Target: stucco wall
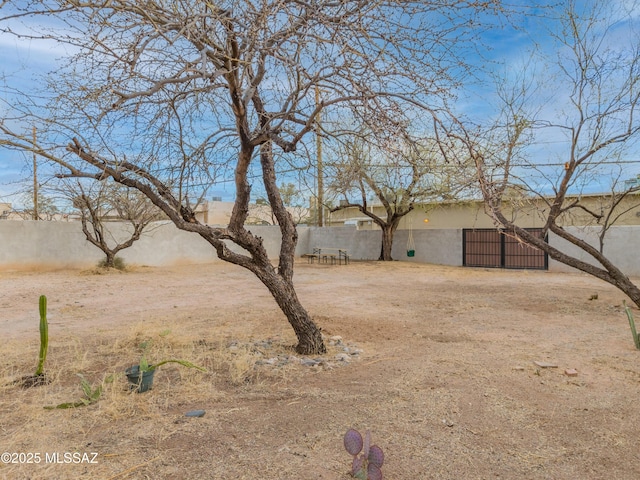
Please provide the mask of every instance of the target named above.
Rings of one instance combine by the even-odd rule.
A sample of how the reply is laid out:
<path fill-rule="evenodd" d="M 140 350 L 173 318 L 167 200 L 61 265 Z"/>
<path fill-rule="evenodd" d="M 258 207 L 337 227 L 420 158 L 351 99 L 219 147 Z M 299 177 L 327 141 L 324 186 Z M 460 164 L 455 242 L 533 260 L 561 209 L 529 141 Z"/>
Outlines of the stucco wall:
<path fill-rule="evenodd" d="M 12 221 L 0 221 L 0 267 L 29 267 L 34 266 L 56 268 L 74 267 L 79 268 L 94 266 L 105 257 L 100 250 L 87 241 L 82 231 L 80 222 Z M 129 264 L 156 266 L 183 263 L 212 262 L 217 260 L 216 253 L 212 246 L 197 234 L 179 230 L 170 222 L 160 222 L 152 225 L 132 247 L 124 250 L 119 254 Z M 249 229 L 262 238 L 270 256 L 277 257 L 280 246 L 279 230 L 275 227 L 253 226 Z M 126 233 L 127 225 L 111 222 L 108 226 L 113 237 L 120 238 Z M 308 242 L 303 240 L 298 246 L 297 254 L 305 253 Z M 302 236 L 307 232 L 300 232 Z"/>
<path fill-rule="evenodd" d="M 352 226 L 348 227 L 333 227 L 329 228 L 313 227 L 309 227 L 308 252 L 312 252 L 314 248 L 337 248 L 346 249 L 353 260 L 370 260 L 378 258 L 380 253 L 381 231 L 364 231 L 358 230 Z"/>
<path fill-rule="evenodd" d="M 398 230 L 394 238 L 392 256 L 395 260 L 458 266 L 462 264 L 462 234 L 460 229 L 443 229 L 439 230 L 431 230 L 413 231 L 414 241 L 416 245 L 414 257 L 407 257 L 407 243 L 409 234 L 409 230 Z M 381 230 L 357 230 L 354 226 L 349 227 L 335 227 L 329 228 L 309 227 L 309 249 L 305 250 L 310 253 L 315 247 L 336 248 L 346 249 L 353 260 L 375 260 L 379 258 L 381 247 Z"/>
<path fill-rule="evenodd" d="M 415 245 L 415 253 L 414 257 L 407 257 L 407 251 L 409 232 L 408 230 L 400 230 L 396 232 L 392 252 L 392 256 L 395 260 L 445 265 L 458 266 L 462 266 L 462 229 L 452 229 L 426 230 L 414 230 L 412 233 Z"/>
<path fill-rule="evenodd" d="M 632 226 L 617 226 L 610 229 L 605 237 L 603 254 L 615 265 L 622 269 L 627 275 L 640 276 L 640 227 Z M 594 263 L 585 252 L 574 245 L 550 233 L 549 239 L 550 244 L 565 253 L 592 264 Z M 592 227 L 567 227 L 566 230 L 570 233 L 586 240 L 595 248 L 599 249 L 598 233 L 600 229 Z M 576 271 L 572 268 L 549 258 L 549 270 L 563 272 Z"/>
<path fill-rule="evenodd" d="M 79 222 L 11 221 L 0 221 L 0 268 L 36 266 L 58 268 L 95 266 L 103 257 L 103 253 L 86 241 Z M 181 231 L 169 223 L 158 223 L 130 248 L 122 251 L 121 255 L 128 264 L 156 266 L 176 264 L 218 261 L 213 247 L 196 234 Z M 392 252 L 394 260 L 457 266 L 462 265 L 462 230 L 452 229 L 413 230 L 415 246 L 415 257 L 407 257 L 408 230 L 397 230 Z M 345 248 L 353 260 L 376 260 L 380 254 L 381 231 L 359 230 L 351 226 L 328 228 L 300 227 L 296 256 L 313 251 L 314 247 Z M 640 243 L 640 227 L 630 226 L 614 227 L 608 232 L 604 254 L 630 276 L 640 276 L 640 255 L 637 250 Z M 270 226 L 250 226 L 250 230 L 262 238 L 270 258 L 277 258 L 281 242 L 279 228 Z M 550 234 L 550 243 L 569 254 L 586 259 L 586 255 L 570 244 Z M 589 238 L 593 245 L 597 245 L 596 229 L 567 227 L 570 231 Z M 573 271 L 573 269 L 550 259 L 548 268 L 553 271 Z M 113 222 L 111 227 L 115 236 L 122 235 L 127 226 Z"/>
<path fill-rule="evenodd" d="M 81 266 L 98 263 L 100 252 L 87 242 L 83 234 L 79 223 L 32 221 L 1 221 L 0 226 L 0 265 L 7 267 L 19 266 L 68 267 Z"/>

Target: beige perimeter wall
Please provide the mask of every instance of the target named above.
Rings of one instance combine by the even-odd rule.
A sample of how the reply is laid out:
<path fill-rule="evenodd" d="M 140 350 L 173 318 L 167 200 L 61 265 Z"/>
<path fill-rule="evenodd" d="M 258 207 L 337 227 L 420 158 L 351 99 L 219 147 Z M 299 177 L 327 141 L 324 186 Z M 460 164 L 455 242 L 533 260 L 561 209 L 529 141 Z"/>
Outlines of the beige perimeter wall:
<path fill-rule="evenodd" d="M 103 258 L 103 254 L 85 239 L 79 222 L 11 221 L 0 221 L 0 269 L 29 268 L 84 268 L 94 266 Z M 161 222 L 156 224 L 132 247 L 122 251 L 121 255 L 128 264 L 155 266 L 218 261 L 212 246 L 196 234 L 180 231 L 171 223 Z M 403 229 L 397 231 L 393 248 L 394 260 L 457 266 L 462 265 L 462 230 L 458 228 L 413 230 L 416 255 L 409 258 L 406 253 L 409 230 Z M 380 252 L 381 231 L 377 230 L 358 230 L 354 226 L 329 228 L 303 227 L 298 228 L 299 237 L 296 256 L 312 252 L 314 247 L 337 248 L 346 249 L 353 260 L 376 260 Z M 640 277 L 640 226 L 620 226 L 611 228 L 607 235 L 605 254 L 628 275 Z M 279 228 L 270 226 L 250 226 L 250 230 L 262 238 L 271 258 L 277 258 L 280 245 Z M 597 246 L 597 229 L 586 227 L 567 227 Z M 586 259 L 584 255 L 573 246 L 551 235 L 551 244 L 567 252 Z M 116 239 L 126 233 L 126 224 L 112 223 L 112 233 Z M 550 259 L 548 268 L 553 271 L 572 271 L 572 269 Z"/>

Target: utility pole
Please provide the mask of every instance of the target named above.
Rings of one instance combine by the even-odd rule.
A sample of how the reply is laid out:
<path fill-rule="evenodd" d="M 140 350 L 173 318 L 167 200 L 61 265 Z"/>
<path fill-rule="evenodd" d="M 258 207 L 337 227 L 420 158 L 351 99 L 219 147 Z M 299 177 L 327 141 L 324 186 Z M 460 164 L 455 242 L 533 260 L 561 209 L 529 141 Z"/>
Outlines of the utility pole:
<path fill-rule="evenodd" d="M 317 225 L 322 228 L 324 224 L 324 209 L 323 205 L 324 201 L 323 198 L 324 194 L 323 175 L 322 148 L 322 141 L 320 133 L 321 129 L 320 116 L 319 112 L 316 122 L 317 126 L 316 135 L 317 157 L 317 199 L 316 203 L 317 219 Z M 316 106 L 320 106 L 320 91 L 317 85 L 315 87 Z"/>
<path fill-rule="evenodd" d="M 38 193 L 37 170 L 37 156 L 35 152 L 33 154 L 33 220 L 39 220 L 38 205 Z M 32 131 L 33 135 L 33 144 L 35 147 L 37 141 L 36 134 L 36 127 L 34 126 Z"/>

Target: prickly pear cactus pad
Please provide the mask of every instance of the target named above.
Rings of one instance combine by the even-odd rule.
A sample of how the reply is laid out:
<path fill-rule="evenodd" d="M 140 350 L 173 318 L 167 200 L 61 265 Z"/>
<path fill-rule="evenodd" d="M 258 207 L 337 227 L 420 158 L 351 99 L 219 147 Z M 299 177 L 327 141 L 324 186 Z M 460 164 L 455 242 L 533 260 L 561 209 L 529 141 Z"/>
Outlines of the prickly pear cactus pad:
<path fill-rule="evenodd" d="M 354 429 L 349 429 L 346 433 L 344 437 L 344 444 L 345 448 L 350 454 L 355 456 L 362 450 L 363 446 L 363 441 L 362 437 L 359 432 Z"/>
<path fill-rule="evenodd" d="M 360 433 L 356 430 L 351 428 L 345 434 L 343 439 L 345 448 L 353 457 L 351 468 L 351 475 L 355 478 L 362 480 L 383 480 L 383 475 L 381 469 L 384 462 L 384 455 L 382 449 L 376 445 L 370 445 L 371 441 L 371 435 L 369 431 L 366 432 L 364 439 Z"/>
<path fill-rule="evenodd" d="M 379 468 L 383 466 L 384 460 L 384 454 L 381 448 L 376 445 L 370 447 L 368 459 L 369 463 L 374 465 Z"/>

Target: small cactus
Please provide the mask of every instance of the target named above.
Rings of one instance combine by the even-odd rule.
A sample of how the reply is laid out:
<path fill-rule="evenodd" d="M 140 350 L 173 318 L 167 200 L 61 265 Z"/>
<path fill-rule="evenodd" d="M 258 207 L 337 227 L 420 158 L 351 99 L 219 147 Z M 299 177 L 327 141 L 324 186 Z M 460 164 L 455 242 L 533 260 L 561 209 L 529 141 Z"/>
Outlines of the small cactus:
<path fill-rule="evenodd" d="M 23 376 L 18 382 L 20 382 L 23 388 L 29 388 L 44 385 L 50 382 L 44 371 L 44 366 L 47 355 L 49 338 L 48 333 L 47 308 L 47 299 L 45 295 L 41 295 L 39 299 L 40 325 L 39 324 L 40 336 L 40 348 L 38 360 L 38 365 L 34 375 Z"/>
<path fill-rule="evenodd" d="M 364 439 L 360 433 L 354 429 L 349 429 L 344 436 L 344 444 L 345 448 L 349 454 L 353 455 L 352 467 L 351 472 L 352 476 L 361 480 L 383 480 L 383 475 L 381 469 L 384 462 L 384 454 L 381 448 L 376 445 L 370 445 L 371 441 L 370 431 L 366 431 Z"/>
<path fill-rule="evenodd" d="M 35 376 L 40 376 L 44 375 L 44 364 L 46 359 L 48 347 L 48 333 L 47 310 L 47 296 L 41 295 L 39 299 L 40 327 L 40 347 L 39 360 Z"/>

